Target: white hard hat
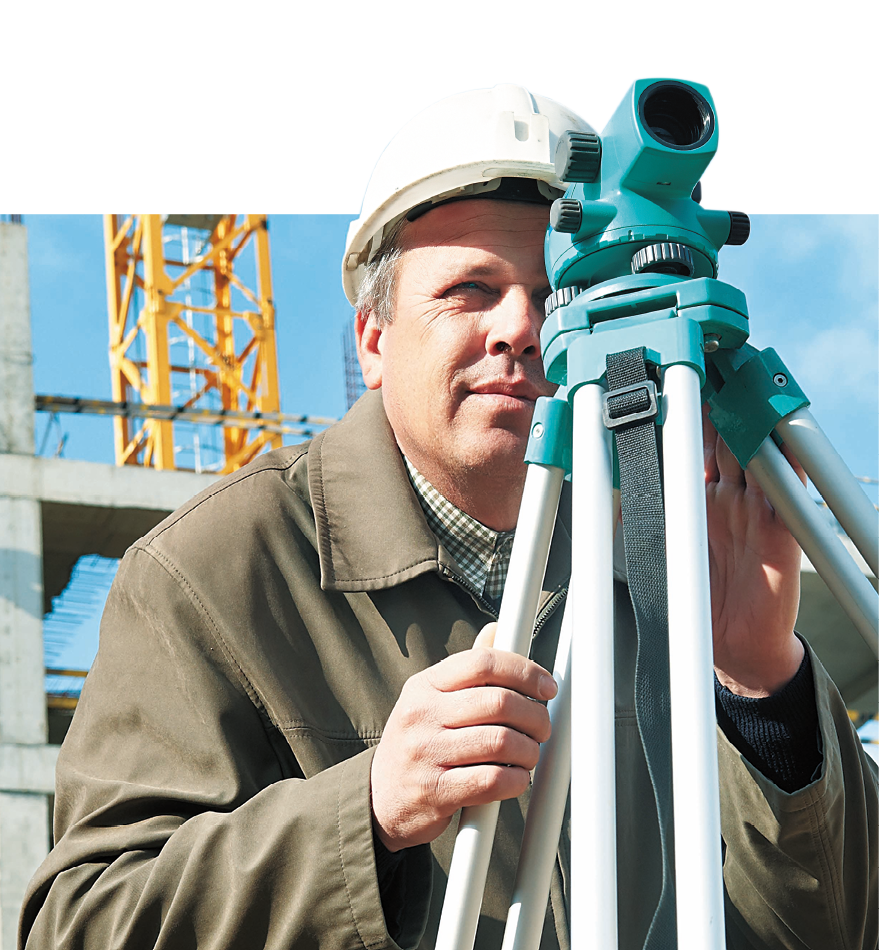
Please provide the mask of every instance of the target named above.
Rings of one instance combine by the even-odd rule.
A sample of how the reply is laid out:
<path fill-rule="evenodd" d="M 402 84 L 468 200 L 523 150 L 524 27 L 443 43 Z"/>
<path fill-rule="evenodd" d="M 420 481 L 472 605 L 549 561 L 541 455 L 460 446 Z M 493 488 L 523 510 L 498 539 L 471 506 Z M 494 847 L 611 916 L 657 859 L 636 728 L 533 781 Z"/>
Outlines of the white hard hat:
<path fill-rule="evenodd" d="M 422 204 L 457 198 L 475 197 L 496 189 L 504 178 L 532 179 L 547 184 L 538 186 L 548 203 L 565 191 L 565 185 L 557 178 L 553 162 L 558 139 L 566 130 L 594 131 L 583 119 L 555 101 L 534 95 L 520 85 L 504 84 L 488 89 L 471 90 L 442 100 L 421 111 L 400 130 L 380 156 L 367 187 L 360 216 L 349 227 L 343 267 L 343 285 L 349 301 L 354 305 L 364 266 L 376 254 L 384 235 L 408 212 Z"/>

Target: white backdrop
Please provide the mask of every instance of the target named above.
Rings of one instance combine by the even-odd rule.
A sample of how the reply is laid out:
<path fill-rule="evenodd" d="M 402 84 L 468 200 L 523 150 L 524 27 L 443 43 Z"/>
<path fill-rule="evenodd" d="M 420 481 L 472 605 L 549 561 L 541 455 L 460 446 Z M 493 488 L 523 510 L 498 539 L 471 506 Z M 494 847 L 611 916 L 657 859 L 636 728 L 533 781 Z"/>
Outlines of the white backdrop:
<path fill-rule="evenodd" d="M 218 199 L 272 212 L 356 213 L 371 168 L 385 143 L 405 119 L 436 98 L 469 88 L 513 81 L 568 104 L 600 130 L 636 78 L 667 77 L 702 82 L 710 88 L 718 108 L 721 147 L 704 180 L 706 207 L 739 209 L 751 213 L 859 213 L 879 211 L 876 172 L 876 7 L 854 0 L 815 7 L 750 0 L 709 4 L 701 0 L 603 2 L 477 3 L 472 0 L 446 0 L 430 7 L 394 0 L 363 4 L 348 2 L 248 2 L 183 3 L 178 0 L 154 0 L 134 6 L 88 0 L 76 4 L 16 2 L 5 10 L 0 72 L 0 202 L 6 211 L 93 211 L 130 204 L 133 192 L 152 211 L 170 207 L 211 208 Z"/>

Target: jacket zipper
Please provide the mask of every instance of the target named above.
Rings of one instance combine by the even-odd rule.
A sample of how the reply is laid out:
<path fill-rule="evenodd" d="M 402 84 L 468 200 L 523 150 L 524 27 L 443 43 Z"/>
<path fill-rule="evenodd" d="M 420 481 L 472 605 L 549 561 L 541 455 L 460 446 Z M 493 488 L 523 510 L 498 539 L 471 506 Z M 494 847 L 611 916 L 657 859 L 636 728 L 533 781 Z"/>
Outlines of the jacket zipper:
<path fill-rule="evenodd" d="M 499 616 L 498 612 L 467 579 L 457 574 L 448 568 L 441 565 L 440 570 L 443 576 L 454 581 L 471 595 L 484 610 L 497 620 Z M 556 591 L 547 601 L 539 612 L 532 633 L 532 641 L 555 611 L 559 604 L 566 599 L 569 587 L 565 586 Z"/>
<path fill-rule="evenodd" d="M 559 604 L 565 600 L 570 587 L 566 586 L 556 591 L 547 601 L 538 614 L 532 635 L 532 639 L 536 636 L 552 614 L 554 613 Z"/>
<path fill-rule="evenodd" d="M 462 576 L 457 574 L 442 564 L 439 567 L 442 576 L 455 582 L 473 597 L 477 602 L 479 606 L 497 620 L 499 616 L 498 612 L 467 579 Z"/>

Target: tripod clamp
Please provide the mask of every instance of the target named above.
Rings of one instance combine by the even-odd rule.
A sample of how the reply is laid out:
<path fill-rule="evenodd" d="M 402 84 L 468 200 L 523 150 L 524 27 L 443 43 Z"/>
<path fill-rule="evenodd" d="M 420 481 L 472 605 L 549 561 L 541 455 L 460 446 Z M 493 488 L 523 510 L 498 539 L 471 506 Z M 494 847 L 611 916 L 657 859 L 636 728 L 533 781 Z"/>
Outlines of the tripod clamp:
<path fill-rule="evenodd" d="M 782 420 L 811 403 L 774 349 L 758 350 L 746 343 L 749 330 L 746 297 L 738 289 L 712 278 L 689 279 L 670 275 L 651 274 L 628 277 L 601 286 L 600 293 L 566 287 L 552 296 L 541 338 L 548 379 L 565 387 L 552 401 L 569 400 L 580 385 L 600 382 L 606 373 L 606 355 L 636 346 L 645 346 L 647 360 L 659 369 L 683 362 L 698 371 L 712 422 L 744 469 Z M 605 425 L 612 430 L 654 417 L 660 425 L 663 420 L 662 403 L 651 380 L 606 394 L 603 412 Z M 560 465 L 570 474 L 570 464 L 547 461 L 546 450 L 529 444 L 525 461 Z M 628 393 L 642 393 L 641 408 L 622 412 L 618 407 Z M 532 428 L 545 425 L 539 403 Z"/>
<path fill-rule="evenodd" d="M 547 379 L 566 387 L 570 395 L 581 385 L 600 381 L 606 372 L 606 355 L 643 346 L 648 360 L 659 367 L 685 362 L 696 370 L 705 385 L 705 340 L 709 338 L 723 349 L 736 349 L 744 343 L 749 333 L 747 304 L 742 291 L 712 278 L 691 279 L 667 274 L 642 274 L 623 277 L 577 294 L 567 305 L 558 306 L 551 310 L 541 332 L 541 342 Z"/>

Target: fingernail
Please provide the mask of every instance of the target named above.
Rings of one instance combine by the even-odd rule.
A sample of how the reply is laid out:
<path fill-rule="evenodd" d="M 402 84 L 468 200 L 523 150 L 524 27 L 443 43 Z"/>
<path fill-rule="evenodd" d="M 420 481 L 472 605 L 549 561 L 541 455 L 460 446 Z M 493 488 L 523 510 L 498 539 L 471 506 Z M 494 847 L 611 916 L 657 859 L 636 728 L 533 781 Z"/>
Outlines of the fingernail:
<path fill-rule="evenodd" d="M 539 691 L 542 699 L 548 700 L 554 698 L 558 691 L 557 685 L 552 677 L 546 674 L 542 674 L 539 681 Z"/>

